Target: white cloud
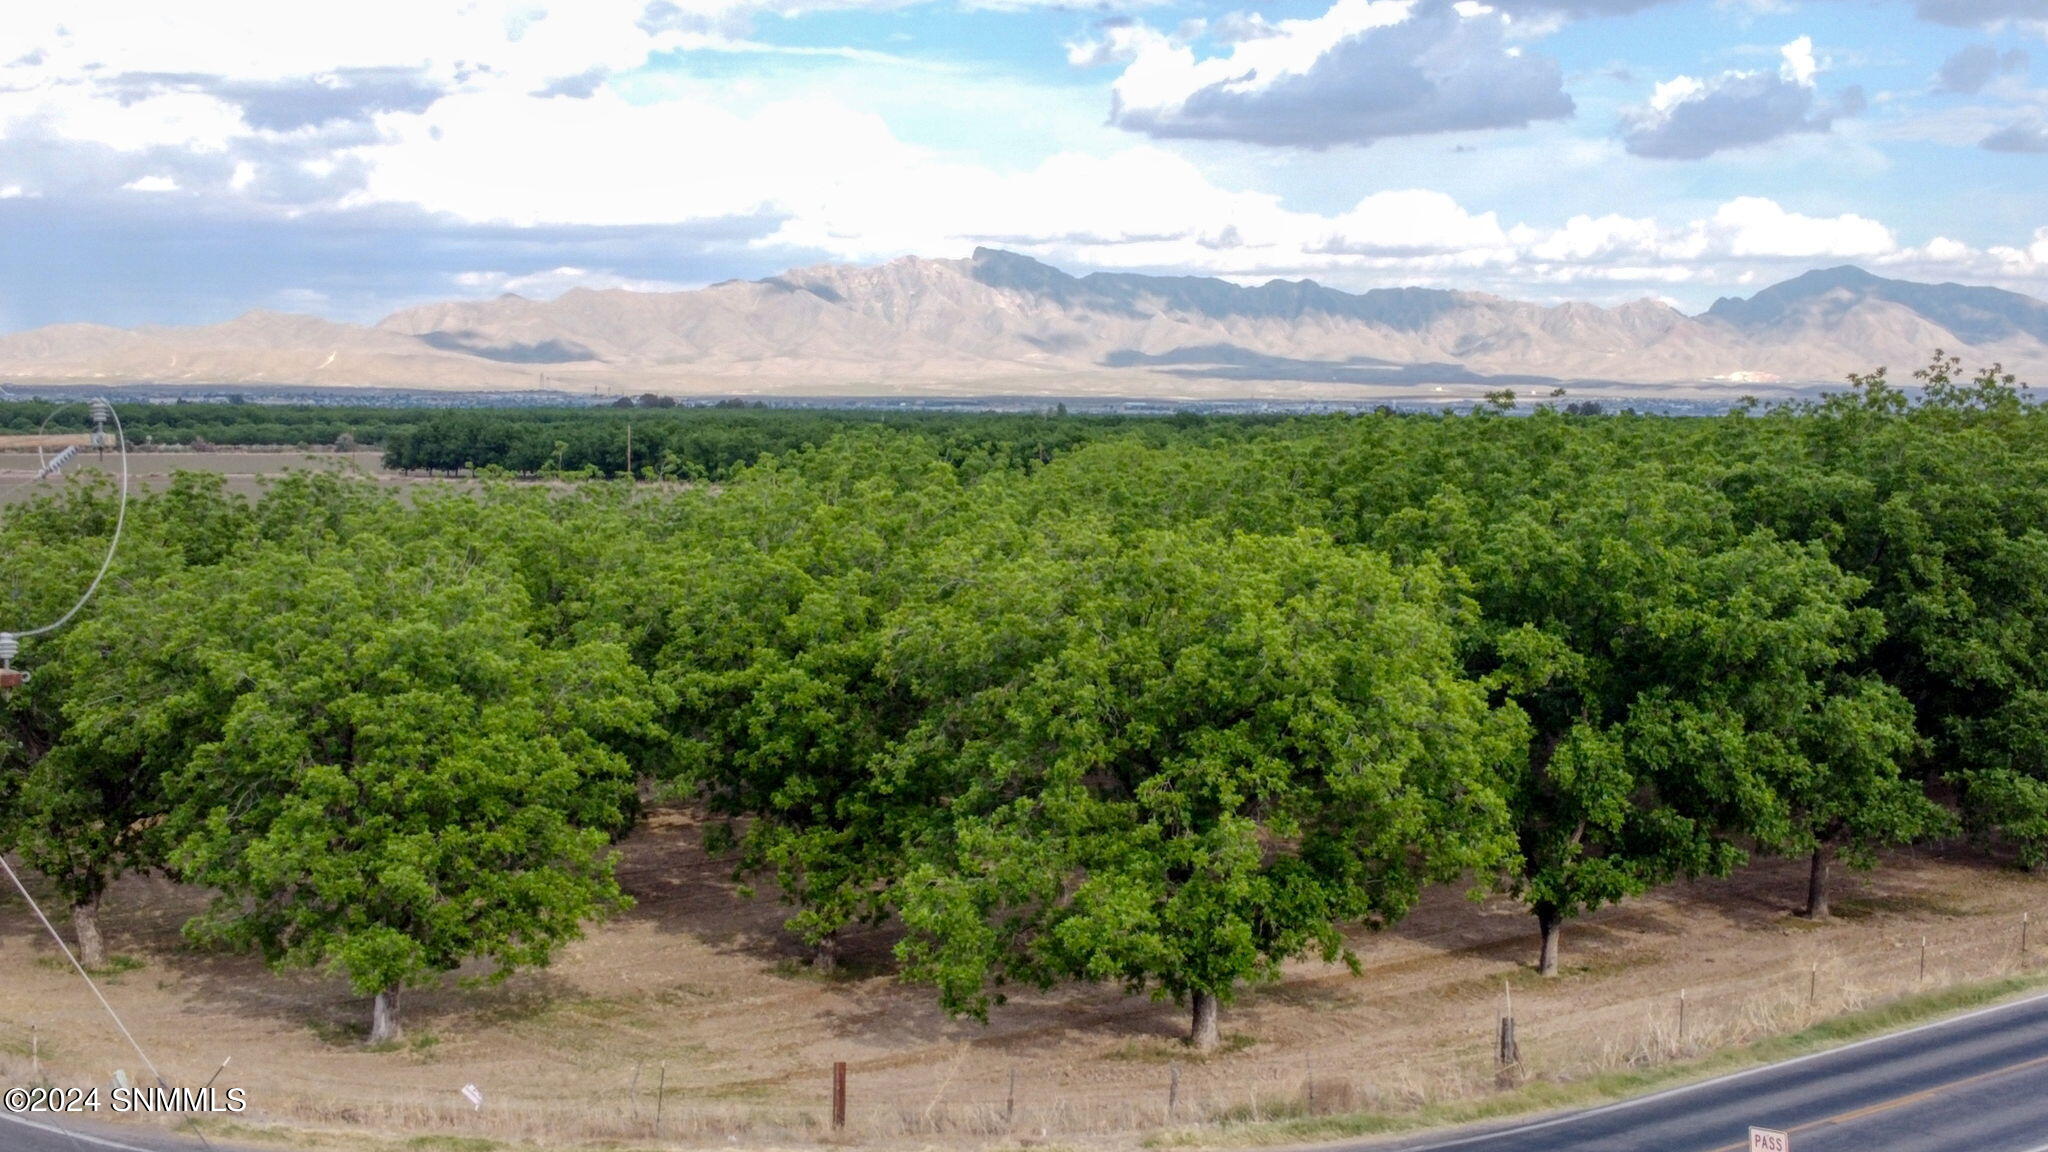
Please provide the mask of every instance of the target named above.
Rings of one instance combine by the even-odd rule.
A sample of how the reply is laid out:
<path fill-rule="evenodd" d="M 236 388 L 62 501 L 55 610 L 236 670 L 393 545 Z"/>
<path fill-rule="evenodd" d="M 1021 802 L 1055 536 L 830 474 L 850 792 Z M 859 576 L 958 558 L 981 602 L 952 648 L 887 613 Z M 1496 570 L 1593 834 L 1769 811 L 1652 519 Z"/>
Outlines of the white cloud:
<path fill-rule="evenodd" d="M 1904 248 L 1871 263 L 1891 275 L 1917 279 L 1945 279 L 2001 285 L 2042 295 L 2048 287 L 2048 226 L 2036 229 L 2028 242 L 2010 245 L 1993 245 L 1980 249 L 1940 236 L 1921 246 Z"/>
<path fill-rule="evenodd" d="M 1883 256 L 1895 250 L 1898 245 L 1889 229 L 1875 221 L 1851 213 L 1831 218 L 1816 218 L 1788 211 L 1772 200 L 1756 197 L 1740 197 L 1721 206 L 1706 227 L 1716 249 L 1732 257 L 1853 259 Z"/>
<path fill-rule="evenodd" d="M 574 74 L 597 64 L 621 68 L 641 64 L 668 34 L 640 27 L 646 0 L 579 0 L 551 5 L 530 0 L 354 0 L 347 4 L 283 4 L 262 0 L 188 0 L 172 5 L 149 0 L 97 0 L 89 4 L 20 3 L 0 6 L 0 39 L 15 55 L 32 58 L 47 75 L 69 78 L 130 73 L 176 73 L 272 80 L 327 75 L 353 68 L 403 67 L 423 69 L 445 83 L 490 76 L 513 86 Z M 713 16 L 726 6 L 712 0 L 700 6 Z"/>
<path fill-rule="evenodd" d="M 1132 63 L 1148 51 L 1174 51 L 1179 47 L 1174 39 L 1145 23 L 1125 21 L 1101 27 L 1093 34 L 1070 41 L 1064 45 L 1068 63 L 1074 67 L 1095 67 L 1113 63 Z M 1253 14 L 1247 27 L 1254 29 L 1265 29 L 1263 18 Z"/>
<path fill-rule="evenodd" d="M 1967 95 L 1978 93 L 1999 76 L 2025 72 L 2030 61 L 2029 54 L 2019 48 L 2001 52 L 1989 43 L 1975 43 L 1960 49 L 1945 60 L 1937 73 L 1936 88 L 1940 91 Z"/>
<path fill-rule="evenodd" d="M 413 204 L 473 221 L 620 225 L 748 215 L 825 201 L 878 180 L 898 183 L 903 165 L 922 163 L 921 154 L 896 139 L 880 118 L 821 101 L 773 103 L 749 118 L 690 98 L 636 106 L 607 91 L 585 99 L 537 99 L 494 92 L 451 95 L 423 113 L 379 115 L 380 141 L 348 152 L 366 167 L 365 187 L 347 200 L 351 205 L 391 202 Z"/>
<path fill-rule="evenodd" d="M 2014 246 L 1974 249 L 1942 237 L 1908 249 L 1877 219 L 1805 214 L 1766 198 L 1740 197 L 1682 219 L 1608 214 L 1529 224 L 1397 178 L 1367 184 L 1350 208 L 1310 213 L 1243 182 L 1220 182 L 1184 156 L 1152 144 L 1107 148 L 1094 139 L 1024 164 L 967 162 L 906 142 L 881 118 L 816 95 L 734 110 L 708 86 L 679 88 L 659 103 L 635 103 L 601 78 L 668 47 L 755 50 L 721 21 L 768 4 L 703 0 L 642 22 L 643 0 L 595 0 L 572 10 L 488 0 L 459 4 L 364 0 L 347 15 L 206 0 L 176 7 L 107 0 L 64 25 L 0 7 L 0 41 L 31 48 L 0 68 L 0 200 L 85 191 L 184 192 L 155 202 L 179 204 L 211 197 L 309 208 L 418 209 L 464 225 L 681 227 L 740 219 L 763 248 L 858 261 L 902 254 L 959 255 L 979 243 L 1012 247 L 1067 265 L 1196 271 L 1241 278 L 1312 275 L 1350 284 L 1431 283 L 1511 291 L 1526 283 L 1648 285 L 1767 278 L 1814 260 L 1852 260 L 2006 281 L 2048 278 L 2048 233 Z M 1136 22 L 1109 23 L 1067 48 L 1075 65 L 1122 64 L 1115 92 L 1127 123 L 1159 135 L 1217 135 L 1312 146 L 1510 120 L 1560 98 L 1552 65 L 1522 47 L 1533 21 L 1510 19 L 1510 5 L 1432 0 L 1335 0 L 1323 15 L 1299 21 L 1240 15 L 1168 34 Z M 573 287 L 677 287 L 579 262 L 536 273 L 470 271 L 458 281 L 466 292 L 551 294 Z M 1647 108 L 1666 125 L 1731 92 L 1727 77 L 1659 83 Z M 1775 72 L 1736 74 L 1811 98 L 1825 65 L 1804 37 L 1784 46 Z M 1395 79 L 1423 94 L 1405 105 L 1386 96 Z M 1607 139 L 1583 145 L 1613 156 L 1622 145 Z M 535 96 L 566 78 L 575 94 Z M 1191 37 L 1229 49 L 1199 56 Z"/>
<path fill-rule="evenodd" d="M 1615 215 L 1574 217 L 1557 227 L 1503 222 L 1495 212 L 1473 210 L 1439 191 L 1417 188 L 1376 191 L 1342 212 L 1321 214 L 1290 209 L 1275 195 L 1219 186 L 1185 157 L 1150 145 L 1097 154 L 1066 151 L 1014 172 L 954 160 L 901 141 L 881 119 L 822 101 L 784 101 L 745 117 L 693 99 L 636 107 L 603 90 L 586 99 L 548 99 L 496 91 L 452 95 L 423 112 L 379 115 L 381 140 L 348 153 L 367 175 L 352 205 L 408 204 L 470 222 L 545 225 L 679 224 L 749 216 L 781 221 L 757 246 L 859 261 L 904 254 L 961 255 L 980 243 L 1009 247 L 1060 263 L 1142 269 L 1174 268 L 1226 276 L 1309 275 L 1356 282 L 1473 283 L 1474 272 L 1537 282 L 1643 284 L 1731 280 L 1756 269 L 1783 270 L 1816 260 L 1900 261 L 1902 249 L 1883 223 L 1860 215 L 1812 216 L 1758 196 L 1730 199 L 1702 218 L 1674 221 Z M 477 292 L 554 292 L 575 284 L 631 286 L 596 270 L 563 267 L 524 283 L 480 272 L 464 285 Z M 1915 259 L 1997 264 L 2012 274 L 2013 262 L 1941 242 L 1928 244 Z M 622 151 L 611 144 L 622 135 L 663 145 Z"/>
<path fill-rule="evenodd" d="M 1919 250 L 1929 259 L 1939 262 L 1949 262 L 1967 258 L 1970 253 L 1969 246 L 1945 237 L 1935 237 Z"/>
<path fill-rule="evenodd" d="M 96 0 L 90 4 L 0 3 L 0 141 L 11 176 L 34 190 L 105 191 L 152 173 L 168 173 L 185 188 L 288 204 L 327 203 L 361 183 L 346 156 L 387 128 L 402 130 L 441 99 L 482 102 L 514 121 L 545 105 L 519 102 L 531 93 L 596 94 L 613 74 L 645 65 L 655 53 L 681 51 L 774 52 L 888 63 L 887 54 L 820 46 L 769 46 L 739 37 L 751 14 L 866 5 L 870 0 L 407 0 L 356 0 L 348 4 L 281 4 L 266 0 Z"/>
<path fill-rule="evenodd" d="M 1675 259 L 1694 254 L 1675 250 L 1655 221 L 1610 214 L 1599 218 L 1582 215 L 1571 218 L 1564 226 L 1546 234 L 1532 229 L 1523 229 L 1518 236 L 1531 256 L 1545 262 L 1557 264 L 1601 263 L 1628 258 L 1637 259 L 1652 255 Z"/>
<path fill-rule="evenodd" d="M 1820 218 L 1791 211 L 1767 197 L 1739 197 L 1721 204 L 1711 216 L 1669 226 L 1650 218 L 1577 216 L 1552 232 L 1518 227 L 1512 234 L 1526 258 L 1543 264 L 1593 266 L 1626 264 L 1680 267 L 1695 265 L 1710 275 L 1729 264 L 1751 261 L 1872 260 L 1890 257 L 1900 249 L 1891 231 L 1879 222 L 1854 214 Z"/>
<path fill-rule="evenodd" d="M 1999 152 L 2048 154 L 2048 123 L 2013 123 L 1984 137 L 1980 145 L 1987 150 Z"/>
<path fill-rule="evenodd" d="M 219 153 L 250 132 L 237 106 L 213 96 L 181 92 L 165 93 L 125 102 L 114 94 L 98 95 L 88 84 L 73 82 L 40 87 L 8 88 L 0 84 L 0 140 L 32 135 L 99 145 L 119 151 L 131 152 L 151 148 L 172 148 L 201 153 Z"/>
<path fill-rule="evenodd" d="M 1802 36 L 1782 46 L 1776 72 L 1730 71 L 1708 80 L 1683 75 L 1657 84 L 1647 105 L 1624 114 L 1620 128 L 1627 151 L 1640 156 L 1667 159 L 1699 159 L 1725 150 L 1762 144 L 1795 133 L 1827 131 L 1836 117 L 1860 111 L 1864 102 L 1860 89 L 1847 89 L 1833 106 L 1824 106 L 1817 97 L 1816 78 L 1823 68 L 1810 37 Z"/>
<path fill-rule="evenodd" d="M 1654 112 L 1667 113 L 1677 106 L 1702 95 L 1706 90 L 1706 84 L 1693 77 L 1681 75 L 1655 85 L 1649 106 Z"/>
<path fill-rule="evenodd" d="M 1952 26 L 1997 28 L 2011 22 L 2048 34 L 2048 16 L 2039 0 L 1917 0 L 1916 12 L 1923 19 Z"/>
<path fill-rule="evenodd" d="M 569 266 L 563 266 L 540 272 L 517 274 L 500 271 L 469 271 L 455 274 L 451 279 L 458 288 L 470 294 L 495 296 L 509 293 L 534 298 L 553 298 L 573 289 L 613 290 L 618 289 L 642 292 L 665 292 L 682 291 L 702 287 L 701 283 L 628 277 L 609 272 Z"/>
<path fill-rule="evenodd" d="M 1556 62 L 1508 43 L 1512 18 L 1482 4 L 1433 0 L 1336 0 L 1322 16 L 1274 22 L 1239 20 L 1225 55 L 1199 56 L 1193 43 L 1146 29 L 1122 28 L 1114 36 L 1070 51 L 1070 58 L 1086 64 L 1125 58 L 1129 64 L 1112 88 L 1112 123 L 1161 138 L 1212 138 L 1317 148 L 1404 136 L 1515 126 L 1573 114 Z"/>
<path fill-rule="evenodd" d="M 1359 255 L 1410 255 L 1468 253 L 1473 259 L 1493 260 L 1511 257 L 1508 238 L 1494 213 L 1473 214 L 1442 192 L 1413 189 L 1375 193 L 1333 220 L 1330 237 L 1317 249 L 1325 253 Z"/>
<path fill-rule="evenodd" d="M 1779 70 L 1781 79 L 1805 87 L 1812 87 L 1819 68 L 1814 55 L 1812 39 L 1808 36 L 1801 36 L 1783 46 L 1781 50 L 1782 62 Z"/>

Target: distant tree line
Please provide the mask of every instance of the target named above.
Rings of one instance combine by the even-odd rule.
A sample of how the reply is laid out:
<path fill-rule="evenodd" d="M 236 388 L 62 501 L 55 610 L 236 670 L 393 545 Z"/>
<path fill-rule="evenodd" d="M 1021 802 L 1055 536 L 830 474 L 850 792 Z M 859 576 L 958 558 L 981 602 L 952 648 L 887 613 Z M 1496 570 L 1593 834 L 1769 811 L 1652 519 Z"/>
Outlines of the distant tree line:
<path fill-rule="evenodd" d="M 178 402 L 174 403 L 121 403 L 120 413 L 125 431 L 134 445 L 292 446 L 331 447 L 342 441 L 365 447 L 379 446 L 395 431 L 432 418 L 434 409 L 409 408 Z M 35 433 L 60 409 L 69 409 L 69 423 L 61 412 L 51 430 L 76 430 L 83 426 L 82 402 L 0 400 L 0 434 Z"/>
<path fill-rule="evenodd" d="M 618 407 L 573 411 L 545 410 L 514 413 L 477 411 L 445 412 L 387 435 L 384 462 L 391 469 L 453 475 L 491 469 L 522 477 L 577 475 L 599 478 L 633 477 L 649 480 L 724 480 L 736 469 L 764 459 L 823 445 L 846 431 L 876 427 L 927 437 L 948 462 L 979 467 L 1029 467 L 1049 462 L 1055 455 L 1109 435 L 1138 436 L 1156 444 L 1189 439 L 1241 438 L 1257 428 L 1284 421 L 1284 417 L 1210 418 L 1192 414 L 1165 418 L 1098 415 L 904 412 L 760 408 L 735 403 L 683 409 L 649 396 L 629 412 Z"/>
<path fill-rule="evenodd" d="M 978 453 L 1015 462 L 1044 461 L 1053 454 L 1107 434 L 1154 426 L 1157 434 L 1210 425 L 1227 436 L 1279 418 L 1142 417 L 1106 415 L 1068 417 L 1063 406 L 1044 414 L 958 413 L 847 409 L 770 408 L 758 401 L 729 400 L 694 406 L 651 394 L 602 406 L 468 408 L 348 406 L 211 402 L 131 403 L 120 406 L 125 429 L 134 445 L 188 446 L 382 447 L 388 468 L 446 475 L 493 469 L 519 476 L 572 475 L 625 476 L 630 436 L 634 475 L 645 478 L 721 479 L 734 468 L 768 456 L 816 446 L 849 429 L 879 425 L 933 436 L 955 460 Z M 70 409 L 69 423 L 60 415 L 52 431 L 83 428 L 83 403 L 0 399 L 0 434 L 36 433 L 59 409 Z"/>
<path fill-rule="evenodd" d="M 215 893 L 191 937 L 341 974 L 374 1005 L 372 1039 L 396 1036 L 400 993 L 481 957 L 499 974 L 544 964 L 590 920 L 625 906 L 612 846 L 637 824 L 641 785 L 687 797 L 711 815 L 710 845 L 789 904 L 788 928 L 828 967 L 851 927 L 894 924 L 899 970 L 957 1013 L 987 1014 L 1010 988 L 1096 981 L 1186 1004 L 1194 1043 L 1217 1043 L 1221 1005 L 1301 955 L 1353 961 L 1354 930 L 1395 924 L 1433 883 L 1514 896 L 1530 910 L 1534 965 L 1558 975 L 1571 919 L 1682 877 L 1720 877 L 1760 853 L 1803 860 L 1809 882 L 1786 902 L 1825 917 L 1833 867 L 1871 868 L 1888 846 L 1959 836 L 2020 867 L 2048 861 L 2048 413 L 2008 376 L 1935 360 L 1914 403 L 1879 371 L 1822 400 L 1697 419 L 1536 413 L 1125 422 L 1018 417 L 840 420 L 748 411 L 646 426 L 660 452 L 687 453 L 718 486 L 488 484 L 398 498 L 367 482 L 298 473 L 252 501 L 194 474 L 139 502 L 109 587 L 81 624 L 23 651 L 34 680 L 0 703 L 0 840 L 62 892 L 92 963 L 102 894 L 122 872 L 154 870 Z M 109 492 L 71 488 L 0 518 L 0 621 L 45 619 L 73 594 L 112 527 Z M 509 451 L 530 430 L 559 443 L 572 422 L 439 414 L 413 428 Z M 619 422 L 583 423 L 600 472 Z"/>

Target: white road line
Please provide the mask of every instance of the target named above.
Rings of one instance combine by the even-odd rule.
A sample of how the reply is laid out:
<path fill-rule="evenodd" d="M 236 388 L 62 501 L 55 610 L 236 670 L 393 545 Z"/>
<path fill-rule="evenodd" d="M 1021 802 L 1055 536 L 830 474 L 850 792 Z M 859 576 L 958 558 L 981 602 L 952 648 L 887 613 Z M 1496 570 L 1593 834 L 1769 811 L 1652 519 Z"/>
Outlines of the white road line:
<path fill-rule="evenodd" d="M 1541 1131 L 1590 1117 L 1616 1112 L 1768 1072 L 1773 1072 L 1871 1045 L 1886 1043 L 1927 1031 L 1948 1027 L 1974 1019 L 2048 1001 L 2048 992 L 1993 1006 L 1774 1063 L 1762 1065 L 1734 1073 L 1590 1109 L 1568 1113 L 1546 1120 L 1404 1149 L 1400 1152 L 1432 1152 Z M 2028 1152 L 2048 1152 L 2047 1146 Z"/>
<path fill-rule="evenodd" d="M 120 1152 L 158 1152 L 156 1151 L 71 1130 L 54 1125 L 29 1119 L 13 1113 L 0 1112 L 0 1121 L 5 1121 L 68 1138 L 75 1143 L 83 1143 Z"/>

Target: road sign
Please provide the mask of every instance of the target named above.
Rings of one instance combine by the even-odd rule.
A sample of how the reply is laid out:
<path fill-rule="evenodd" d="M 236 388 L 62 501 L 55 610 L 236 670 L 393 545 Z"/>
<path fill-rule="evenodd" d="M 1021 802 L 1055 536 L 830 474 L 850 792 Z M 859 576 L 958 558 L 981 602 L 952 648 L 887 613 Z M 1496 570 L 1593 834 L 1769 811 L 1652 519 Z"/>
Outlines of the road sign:
<path fill-rule="evenodd" d="M 1750 1135 L 1749 1152 L 1790 1152 L 1789 1137 L 1784 1132 L 1754 1127 L 1749 1128 Z"/>

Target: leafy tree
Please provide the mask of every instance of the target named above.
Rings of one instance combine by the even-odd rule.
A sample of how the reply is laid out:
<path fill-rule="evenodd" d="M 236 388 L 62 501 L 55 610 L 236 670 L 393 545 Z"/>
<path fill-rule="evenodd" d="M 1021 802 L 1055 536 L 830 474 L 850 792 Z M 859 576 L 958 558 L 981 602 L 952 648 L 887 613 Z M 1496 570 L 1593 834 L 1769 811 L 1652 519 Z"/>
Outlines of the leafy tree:
<path fill-rule="evenodd" d="M 1779 700 L 1787 722 L 1773 786 L 1784 804 L 1784 821 L 1775 832 L 1767 823 L 1760 838 L 1777 852 L 1808 855 L 1810 864 L 1805 916 L 1818 920 L 1829 916 L 1829 867 L 1837 857 L 1857 869 L 1874 867 L 1878 848 L 1919 840 L 1948 830 L 1953 823 L 1946 811 L 1929 799 L 1922 784 L 1902 770 L 1922 743 L 1911 707 L 1899 693 L 1873 676 L 1817 678 L 1806 693 L 1789 692 Z"/>
<path fill-rule="evenodd" d="M 645 691 L 621 648 L 600 642 L 551 651 L 532 640 L 527 605 L 499 571 L 433 557 L 404 557 L 387 542 L 357 537 L 344 548 L 270 550 L 243 559 L 235 586 L 200 609 L 215 636 L 196 652 L 203 682 L 228 699 L 217 739 L 199 746 L 169 784 L 181 801 L 170 822 L 171 866 L 186 879 L 221 892 L 211 911 L 188 928 L 196 937 L 257 948 L 274 964 L 328 966 L 374 999 L 371 1043 L 398 1037 L 398 993 L 478 957 L 491 961 L 490 980 L 548 961 L 588 918 L 625 905 L 606 843 L 623 830 L 632 802 L 632 772 L 606 739 L 643 729 L 650 713 Z"/>
<path fill-rule="evenodd" d="M 1724 874 L 1745 858 L 1741 842 L 1773 834 L 1784 844 L 1810 847 L 1849 835 L 1833 821 L 1840 805 L 1802 739 L 1819 740 L 1857 697 L 1830 700 L 1815 682 L 1855 655 L 1875 619 L 1851 606 L 1862 590 L 1818 553 L 1760 535 L 1736 536 L 1723 505 L 1706 490 L 1644 469 L 1596 477 L 1569 496 L 1509 498 L 1485 510 L 1451 494 L 1386 521 L 1385 536 L 1407 550 L 1444 548 L 1463 565 L 1480 612 L 1469 650 L 1470 667 L 1531 720 L 1530 746 L 1511 779 L 1510 801 L 1520 846 L 1520 873 L 1510 882 L 1538 918 L 1540 972 L 1557 973 L 1562 924 L 1582 912 L 1629 897 L 1674 877 Z M 1842 762 L 1883 773 L 1844 750 Z"/>
<path fill-rule="evenodd" d="M 1741 445 L 1723 483 L 1743 515 L 1787 537 L 1823 545 L 1838 566 L 1866 582 L 1862 604 L 1881 614 L 1885 626 L 1858 666 L 1899 693 L 1910 709 L 1920 737 L 1902 759 L 1927 785 L 1953 784 L 1966 826 L 1981 838 L 2006 840 L 2030 864 L 2048 857 L 2048 761 L 2037 753 L 2048 737 L 2036 696 L 2048 687 L 2048 472 L 2048 460 L 2037 449 L 2047 416 L 2014 379 L 1994 366 L 1966 380 L 1954 358 L 1938 356 L 1915 376 L 1923 393 L 1919 404 L 1879 372 L 1851 378 L 1851 389 L 1817 403 L 1778 409 Z"/>
<path fill-rule="evenodd" d="M 382 1002 L 389 1036 L 397 990 L 482 956 L 502 972 L 536 963 L 620 897 L 604 845 L 635 818 L 634 770 L 674 782 L 705 808 L 747 880 L 772 878 L 822 961 L 846 925 L 902 916 L 902 964 L 957 1011 L 984 1012 L 1007 984 L 1097 979 L 1191 1004 L 1198 1037 L 1213 1037 L 1219 1004 L 1293 955 L 1343 956 L 1342 925 L 1391 922 L 1423 883 L 1472 872 L 1521 894 L 1538 918 L 1550 971 L 1566 919 L 1679 876 L 1719 875 L 1757 850 L 1807 858 L 1810 913 L 1825 911 L 1828 869 L 1957 826 L 2035 865 L 2048 858 L 2048 419 L 2010 375 L 1937 359 L 1906 389 L 1873 372 L 1825 400 L 1684 421 L 1544 403 L 1517 420 L 1383 414 L 1298 420 L 812 412 L 753 408 L 446 412 L 167 405 L 136 415 L 162 441 L 382 442 L 393 465 L 486 476 L 474 491 L 391 494 L 336 475 L 292 475 L 249 504 L 193 477 L 136 504 L 134 546 L 76 627 L 28 646 L 32 685 L 0 701 L 0 839 L 71 899 L 82 935 L 115 876 L 160 864 L 222 896 L 193 934 L 258 947 L 275 962 L 332 966 Z M 112 505 L 90 489 L 0 510 L 0 627 L 64 599 L 97 561 Z M 695 485 L 514 485 L 515 475 L 621 476 L 630 416 L 634 463 Z M 0 401 L 0 428 L 41 420 L 48 407 Z"/>
<path fill-rule="evenodd" d="M 181 623 L 150 612 L 151 590 L 177 573 L 188 557 L 172 540 L 184 518 L 211 524 L 208 513 L 229 507 L 217 484 L 180 478 L 153 504 L 132 509 L 121 548 L 96 597 L 65 628 L 27 641 L 21 663 L 34 674 L 27 687 L 0 699 L 0 842 L 52 883 L 70 910 L 78 957 L 89 967 L 105 966 L 107 955 L 98 917 L 106 889 L 125 872 L 147 870 L 162 862 L 157 829 L 168 804 L 160 786 L 165 757 L 143 732 L 98 719 L 120 707 L 105 674 L 114 669 L 134 673 Z M 51 624 L 78 602 L 106 555 L 119 498 L 109 485 L 93 484 L 19 506 L 0 532 L 0 585 L 7 590 L 2 627 Z"/>
<path fill-rule="evenodd" d="M 698 549 L 658 577 L 672 603 L 655 676 L 675 739 L 676 780 L 722 820 L 706 837 L 713 849 L 737 848 L 736 870 L 742 878 L 772 876 L 782 897 L 797 909 L 786 925 L 811 947 L 820 971 L 834 967 L 840 933 L 851 924 L 883 919 L 903 861 L 901 823 L 918 820 L 923 797 L 877 789 L 870 762 L 889 752 L 915 718 L 899 690 L 876 667 L 884 639 L 883 617 L 915 586 L 922 542 L 957 508 L 959 489 L 952 472 L 914 444 L 873 453 L 847 444 L 745 474 L 722 497 Z"/>
<path fill-rule="evenodd" d="M 947 1009 L 983 1014 L 1004 982 L 1109 981 L 1192 1005 L 1191 1043 L 1207 1050 L 1218 1042 L 1218 1010 L 1245 982 L 1272 978 L 1283 961 L 1304 954 L 1351 960 L 1340 926 L 1398 920 L 1424 884 L 1494 867 L 1512 851 L 1494 773 L 1521 738 L 1512 717 L 1488 711 L 1478 687 L 1458 675 L 1440 582 L 1427 568 L 1398 572 L 1373 555 L 1340 550 L 1316 535 L 1220 540 L 1200 532 L 1154 530 L 1125 541 L 1078 528 L 995 569 L 979 562 L 943 577 L 941 602 L 909 609 L 893 626 L 892 664 L 931 705 L 896 769 L 900 777 L 931 773 L 950 781 L 948 819 L 901 884 L 906 975 L 935 984 Z"/>

